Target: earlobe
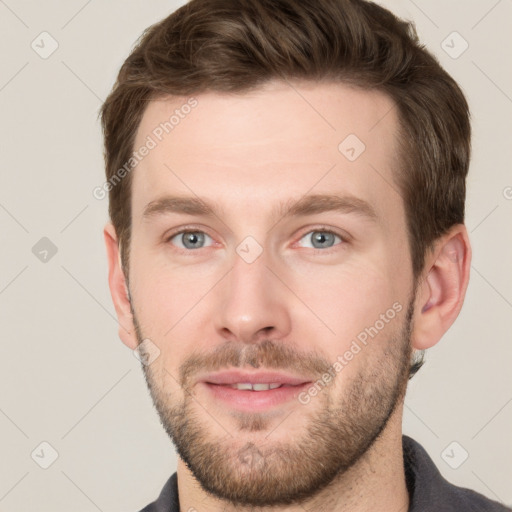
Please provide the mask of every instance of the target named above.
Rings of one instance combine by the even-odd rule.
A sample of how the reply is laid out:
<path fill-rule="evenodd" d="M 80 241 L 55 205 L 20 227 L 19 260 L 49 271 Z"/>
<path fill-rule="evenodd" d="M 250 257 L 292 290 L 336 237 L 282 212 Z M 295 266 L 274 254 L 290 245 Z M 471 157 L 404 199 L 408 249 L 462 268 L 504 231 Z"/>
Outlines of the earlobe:
<path fill-rule="evenodd" d="M 114 227 L 110 221 L 104 226 L 104 238 L 106 247 L 109 270 L 108 281 L 111 294 L 118 320 L 119 328 L 119 335 L 123 343 L 132 349 L 136 348 L 138 344 L 134 326 L 130 300 L 126 279 L 123 271 L 118 240 Z"/>
<path fill-rule="evenodd" d="M 471 260 L 471 250 L 466 228 L 462 225 L 456 225 L 436 242 L 433 250 L 429 252 L 426 258 L 425 272 L 418 286 L 415 304 L 415 318 L 412 336 L 412 346 L 420 351 L 431 347 L 437 343 L 457 318 L 463 303 L 469 279 L 469 272 Z"/>

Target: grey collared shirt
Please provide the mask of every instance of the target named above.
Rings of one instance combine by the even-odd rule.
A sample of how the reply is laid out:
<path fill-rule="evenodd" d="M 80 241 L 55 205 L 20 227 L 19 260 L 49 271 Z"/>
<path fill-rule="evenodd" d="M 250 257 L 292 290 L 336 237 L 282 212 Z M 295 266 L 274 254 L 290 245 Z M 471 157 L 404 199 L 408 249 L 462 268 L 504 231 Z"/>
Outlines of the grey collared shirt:
<path fill-rule="evenodd" d="M 503 505 L 496 501 L 491 500 L 472 490 L 453 485 L 443 478 L 432 460 L 422 446 L 410 437 L 403 435 L 404 464 L 407 486 L 410 498 L 409 512 L 511 512 L 512 508 Z M 157 500 L 144 508 L 141 512 L 180 512 L 177 483 L 177 476 L 175 472 L 167 482 Z"/>

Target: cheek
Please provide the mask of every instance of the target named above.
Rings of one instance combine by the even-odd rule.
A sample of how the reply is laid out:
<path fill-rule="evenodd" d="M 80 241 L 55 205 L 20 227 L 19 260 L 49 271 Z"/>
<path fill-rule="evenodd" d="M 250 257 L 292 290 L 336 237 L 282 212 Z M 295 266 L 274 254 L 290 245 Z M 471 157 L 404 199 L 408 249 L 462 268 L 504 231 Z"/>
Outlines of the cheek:
<path fill-rule="evenodd" d="M 169 275 L 159 274 L 140 281 L 140 285 L 135 287 L 136 310 L 140 323 L 145 326 L 145 334 L 162 340 L 171 339 L 188 322 L 195 317 L 194 310 L 199 309 L 203 298 L 207 295 L 212 286 L 209 281 L 192 276 L 181 276 L 177 274 Z"/>
<path fill-rule="evenodd" d="M 297 275 L 293 278 L 293 283 L 291 287 L 308 307 L 322 319 L 335 333 L 336 337 L 343 339 L 348 334 L 352 335 L 378 319 L 380 314 L 383 313 L 402 297 L 394 276 L 390 275 L 388 270 L 383 269 L 381 260 L 376 266 L 370 265 L 366 262 L 347 262 L 337 267 L 332 266 L 323 268 L 319 267 L 307 276 Z"/>
<path fill-rule="evenodd" d="M 186 264 L 173 263 L 165 247 L 145 247 L 143 241 L 133 239 L 130 273 L 130 286 L 136 305 L 138 314 L 145 319 L 147 325 L 155 335 L 162 336 L 199 301 L 211 288 L 215 282 L 215 274 L 212 270 L 212 265 Z"/>
<path fill-rule="evenodd" d="M 152 340 L 159 347 L 160 355 L 152 365 L 153 375 L 165 377 L 169 385 L 174 386 L 178 384 L 165 373 L 170 373 L 174 379 L 178 379 L 178 366 L 193 352 L 197 350 L 199 340 L 211 339 L 211 315 L 207 316 L 209 294 L 218 279 L 215 273 L 205 267 L 201 269 L 197 266 L 192 272 L 190 268 L 170 268 L 166 265 L 158 265 L 150 256 L 144 257 L 142 252 L 132 259 L 130 286 L 136 314 L 143 336 Z"/>
<path fill-rule="evenodd" d="M 405 294 L 401 293 L 395 277 L 389 273 L 389 269 L 383 267 L 383 260 L 372 266 L 368 261 L 348 263 L 337 268 L 333 267 L 318 268 L 306 278 L 296 275 L 292 287 L 308 308 L 300 318 L 294 316 L 296 323 L 295 328 L 303 342 L 310 346 L 317 345 L 332 365 L 337 361 L 343 366 L 343 376 L 339 381 L 345 382 L 357 375 L 367 367 L 372 367 L 380 361 L 384 352 L 389 349 L 389 344 L 402 325 L 406 307 L 404 301 Z M 311 340 L 304 339 L 305 332 L 312 336 Z M 319 318 L 316 319 L 311 315 L 311 311 Z M 311 329 L 312 323 L 317 328 Z"/>

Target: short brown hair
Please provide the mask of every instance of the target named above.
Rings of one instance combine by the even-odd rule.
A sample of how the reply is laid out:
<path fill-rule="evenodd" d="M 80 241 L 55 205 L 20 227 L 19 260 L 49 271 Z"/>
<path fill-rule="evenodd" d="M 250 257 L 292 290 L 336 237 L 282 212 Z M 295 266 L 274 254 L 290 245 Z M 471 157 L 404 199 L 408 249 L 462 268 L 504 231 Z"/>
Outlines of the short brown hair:
<path fill-rule="evenodd" d="M 468 105 L 460 88 L 433 56 L 419 43 L 414 26 L 374 3 L 363 0 L 316 0 L 310 3 L 299 0 L 192 0 L 169 16 L 146 30 L 122 66 L 112 91 L 100 111 L 105 143 L 106 176 L 108 181 L 128 162 L 132 153 L 135 136 L 148 101 L 170 95 L 183 96 L 209 91 L 242 93 L 273 79 L 341 82 L 386 93 L 396 104 L 401 129 L 399 136 L 401 167 L 395 172 L 395 180 L 404 200 L 414 279 L 421 275 L 427 251 L 436 239 L 454 225 L 464 221 L 465 183 L 470 157 L 470 127 Z M 109 213 L 121 245 L 123 267 L 128 277 L 131 222 L 131 172 L 109 191 Z"/>

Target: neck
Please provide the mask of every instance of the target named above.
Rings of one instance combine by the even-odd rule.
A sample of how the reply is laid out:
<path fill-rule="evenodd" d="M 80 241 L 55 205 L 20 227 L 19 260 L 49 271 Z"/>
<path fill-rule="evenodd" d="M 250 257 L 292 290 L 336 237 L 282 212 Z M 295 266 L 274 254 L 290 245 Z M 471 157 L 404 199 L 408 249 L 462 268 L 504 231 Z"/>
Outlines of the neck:
<path fill-rule="evenodd" d="M 271 507 L 247 507 L 231 504 L 212 495 L 203 490 L 187 466 L 178 457 L 178 492 L 181 512 L 207 510 L 211 512 L 295 512 L 313 511 L 318 512 L 365 512 L 377 510 L 381 512 L 407 512 L 409 505 L 409 497 L 406 484 L 403 458 L 401 425 L 402 421 L 403 403 L 395 409 L 384 430 L 361 459 L 348 470 L 334 479 L 331 484 L 309 500 L 294 505 Z"/>

